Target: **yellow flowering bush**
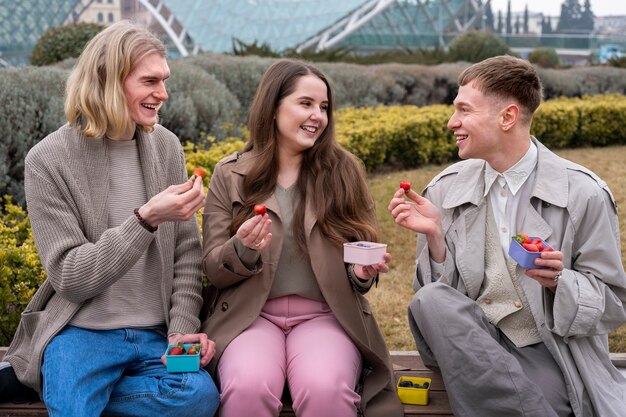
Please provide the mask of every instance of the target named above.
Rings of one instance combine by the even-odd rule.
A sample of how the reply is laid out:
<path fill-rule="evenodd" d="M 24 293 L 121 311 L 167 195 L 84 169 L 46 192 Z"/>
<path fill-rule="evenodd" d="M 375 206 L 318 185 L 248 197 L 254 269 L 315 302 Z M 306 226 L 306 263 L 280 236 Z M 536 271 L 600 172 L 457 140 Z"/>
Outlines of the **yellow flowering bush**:
<path fill-rule="evenodd" d="M 451 132 L 447 128 L 447 122 L 453 111 L 452 106 L 442 105 L 420 107 L 407 105 L 361 108 L 344 108 L 337 111 L 337 139 L 344 147 L 362 159 L 368 170 L 372 171 L 383 166 L 389 167 L 414 168 L 429 164 L 445 163 L 457 158 L 457 149 Z M 556 148 L 583 146 L 594 146 L 626 143 L 626 131 L 620 127 L 626 117 L 626 95 L 613 94 L 578 98 L 561 98 L 547 101 L 540 106 L 533 120 L 531 133 L 549 147 Z M 12 198 L 7 196 L 0 203 L 0 345 L 8 345 L 16 329 L 21 313 L 36 290 L 46 277 L 36 251 L 27 214 L 19 205 L 13 204 Z M 201 143 L 185 143 L 184 148 L 189 176 L 196 166 L 207 170 L 205 185 L 209 184 L 211 175 L 220 160 L 236 151 L 242 150 L 248 137 L 248 133 L 244 128 L 241 137 L 232 136 L 220 141 L 212 136 L 206 136 Z M 231 135 L 240 134 L 231 127 Z M 198 218 L 200 225 L 202 220 L 200 211 Z"/>
<path fill-rule="evenodd" d="M 215 137 L 211 136 L 207 136 L 204 141 L 200 146 L 191 142 L 187 142 L 183 147 L 185 154 L 188 175 L 192 174 L 194 168 L 199 167 L 204 169 L 208 172 L 205 178 L 205 185 L 208 184 L 213 171 L 216 165 L 220 160 L 236 151 L 242 150 L 245 144 L 244 139 L 234 137 L 230 137 L 222 141 L 217 142 Z"/>
<path fill-rule="evenodd" d="M 21 313 L 28 303 L 41 283 L 45 280 L 46 276 L 39 259 L 34 242 L 30 227 L 30 223 L 26 213 L 21 207 L 13 204 L 11 196 L 5 196 L 3 200 L 3 208 L 0 213 L 0 346 L 8 346 L 18 325 Z"/>

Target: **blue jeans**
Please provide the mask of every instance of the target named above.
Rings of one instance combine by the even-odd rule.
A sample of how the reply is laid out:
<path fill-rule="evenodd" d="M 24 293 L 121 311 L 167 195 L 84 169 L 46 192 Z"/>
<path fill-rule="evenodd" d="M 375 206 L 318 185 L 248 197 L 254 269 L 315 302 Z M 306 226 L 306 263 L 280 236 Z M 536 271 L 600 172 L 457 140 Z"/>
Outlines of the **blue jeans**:
<path fill-rule="evenodd" d="M 168 373 L 161 360 L 167 346 L 167 339 L 153 330 L 133 329 L 91 330 L 68 326 L 53 338 L 45 349 L 42 370 L 43 386 L 42 395 L 50 417 L 98 416 L 104 413 L 118 416 L 201 417 L 212 417 L 219 405 L 219 393 L 210 375 L 203 369 L 196 373 Z"/>

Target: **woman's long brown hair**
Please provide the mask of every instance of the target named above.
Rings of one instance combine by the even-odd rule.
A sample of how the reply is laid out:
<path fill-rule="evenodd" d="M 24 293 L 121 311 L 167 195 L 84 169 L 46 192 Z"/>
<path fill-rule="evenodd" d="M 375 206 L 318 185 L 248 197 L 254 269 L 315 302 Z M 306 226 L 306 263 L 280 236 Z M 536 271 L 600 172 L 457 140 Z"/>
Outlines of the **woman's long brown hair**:
<path fill-rule="evenodd" d="M 262 77 L 248 116 L 249 139 L 243 152 L 251 152 L 255 159 L 243 182 L 244 205 L 234 218 L 231 227 L 231 235 L 252 213 L 254 204 L 267 199 L 275 190 L 279 168 L 277 130 L 274 117 L 282 99 L 292 93 L 299 77 L 313 74 L 326 84 L 329 104 L 327 111 L 328 125 L 312 147 L 304 152 L 299 176 L 296 185 L 299 198 L 292 222 L 294 238 L 301 253 L 307 254 L 304 218 L 306 197 L 312 199 L 315 209 L 318 227 L 323 235 L 338 246 L 345 242 L 358 240 L 377 241 L 378 233 L 373 200 L 367 186 L 364 167 L 360 160 L 342 148 L 338 143 L 335 136 L 333 93 L 329 82 L 322 72 L 310 64 L 301 61 L 282 59 L 271 65 Z M 311 190 L 312 194 L 307 196 L 307 190 Z"/>

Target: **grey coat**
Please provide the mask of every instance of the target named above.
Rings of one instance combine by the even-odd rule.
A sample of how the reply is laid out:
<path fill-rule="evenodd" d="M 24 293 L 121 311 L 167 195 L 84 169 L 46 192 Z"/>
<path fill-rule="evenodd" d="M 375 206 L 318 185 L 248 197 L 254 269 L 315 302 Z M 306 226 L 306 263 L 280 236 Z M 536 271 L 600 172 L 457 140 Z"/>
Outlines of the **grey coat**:
<path fill-rule="evenodd" d="M 517 267 L 518 278 L 522 284 L 542 339 L 563 372 L 573 411 L 577 417 L 624 417 L 626 402 L 626 381 L 609 359 L 607 334 L 626 323 L 626 275 L 622 264 L 616 203 L 606 183 L 586 168 L 559 157 L 533 138 L 538 150 L 536 181 L 522 227 L 517 231 L 540 237 L 563 252 L 564 271 L 555 294 L 545 289 L 537 282 L 525 276 L 521 267 Z M 451 285 L 474 300 L 478 298 L 484 276 L 484 242 L 487 204 L 484 196 L 484 160 L 466 160 L 452 165 L 432 180 L 425 190 L 426 197 L 440 208 L 447 247 L 442 277 L 432 278 L 427 243 L 422 235 L 418 238 L 416 275 L 414 281 L 415 290 L 435 280 Z"/>
<path fill-rule="evenodd" d="M 148 233 L 132 215 L 118 227 L 107 229 L 107 203 L 109 179 L 109 150 L 104 139 L 88 139 L 66 124 L 30 149 L 26 159 L 25 180 L 28 212 L 37 249 L 47 276 L 22 315 L 18 329 L 5 357 L 11 364 L 21 382 L 36 390 L 40 391 L 40 368 L 44 350 L 50 340 L 68 323 L 84 302 L 115 282 L 132 266 L 156 239 L 161 261 L 161 289 L 163 296 L 163 311 L 169 312 L 162 320 L 171 332 L 196 333 L 200 327 L 199 312 L 202 304 L 201 289 L 201 250 L 199 229 L 195 218 L 185 222 L 167 222 L 160 225 L 156 233 Z M 184 182 L 187 177 L 182 149 L 176 136 L 158 124 L 153 133 L 141 133 L 137 139 L 139 153 L 148 199 L 171 185 Z"/>

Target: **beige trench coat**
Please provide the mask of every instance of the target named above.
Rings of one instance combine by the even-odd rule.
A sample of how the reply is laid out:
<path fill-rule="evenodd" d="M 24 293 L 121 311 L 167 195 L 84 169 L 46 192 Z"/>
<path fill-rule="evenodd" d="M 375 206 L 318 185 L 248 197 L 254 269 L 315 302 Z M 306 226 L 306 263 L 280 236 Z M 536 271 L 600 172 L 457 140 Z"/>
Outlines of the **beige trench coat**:
<path fill-rule="evenodd" d="M 517 267 L 518 278 L 523 287 L 542 339 L 563 372 L 575 417 L 625 417 L 626 380 L 611 363 L 607 345 L 607 334 L 626 323 L 626 275 L 622 264 L 616 204 L 605 182 L 587 169 L 557 156 L 532 137 L 538 148 L 536 180 L 520 231 L 544 239 L 563 253 L 564 271 L 555 294 L 543 288 L 535 281 L 524 275 L 521 267 Z M 427 197 L 441 209 L 447 247 L 444 272 L 438 280 L 454 287 L 474 300 L 478 298 L 484 276 L 484 242 L 487 207 L 484 196 L 484 160 L 467 160 L 452 165 L 431 181 L 426 190 Z M 415 291 L 433 281 L 426 240 L 419 236 L 417 248 L 417 272 L 414 282 Z"/>
<path fill-rule="evenodd" d="M 241 193 L 242 181 L 251 163 L 249 155 L 236 153 L 224 159 L 217 165 L 212 177 L 203 218 L 203 236 L 204 240 L 203 269 L 209 280 L 205 293 L 205 304 L 201 318 L 203 322 L 201 329 L 217 344 L 217 353 L 207 368 L 216 377 L 216 365 L 226 346 L 258 317 L 270 291 L 283 243 L 282 224 L 277 200 L 272 196 L 264 203 L 272 220 L 271 232 L 273 236 L 271 245 L 262 252 L 261 257 L 253 271 L 245 267 L 236 253 L 233 240 L 229 235 L 229 228 L 233 215 L 241 208 L 243 200 Z M 371 368 L 371 372 L 364 379 L 361 407 L 367 417 L 391 417 L 404 415 L 396 393 L 389 354 L 382 335 L 366 298 L 352 289 L 343 260 L 342 249 L 332 245 L 320 234 L 312 207 L 307 203 L 304 221 L 312 267 L 322 293 L 335 316 L 361 353 L 365 367 Z"/>

